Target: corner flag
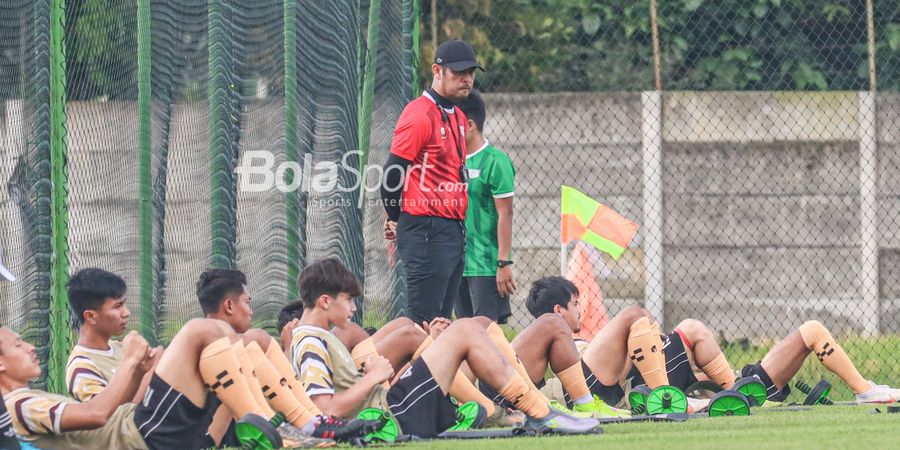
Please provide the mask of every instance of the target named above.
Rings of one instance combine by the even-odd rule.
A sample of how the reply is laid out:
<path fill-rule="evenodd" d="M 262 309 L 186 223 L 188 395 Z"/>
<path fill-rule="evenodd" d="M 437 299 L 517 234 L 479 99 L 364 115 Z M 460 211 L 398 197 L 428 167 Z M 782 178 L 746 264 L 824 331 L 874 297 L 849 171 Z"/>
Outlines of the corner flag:
<path fill-rule="evenodd" d="M 633 239 L 638 229 L 638 225 L 619 214 L 610 208 L 594 200 L 576 189 L 563 185 L 561 200 L 561 231 L 560 244 L 566 244 L 575 239 L 579 239 L 601 251 L 609 254 L 613 259 L 618 260 Z"/>

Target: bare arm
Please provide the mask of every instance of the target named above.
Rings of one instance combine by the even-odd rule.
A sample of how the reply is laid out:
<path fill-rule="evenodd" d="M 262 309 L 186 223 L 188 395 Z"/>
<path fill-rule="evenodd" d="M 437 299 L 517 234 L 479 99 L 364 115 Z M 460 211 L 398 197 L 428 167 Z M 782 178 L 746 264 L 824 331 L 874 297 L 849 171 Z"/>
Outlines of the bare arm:
<path fill-rule="evenodd" d="M 505 260 L 510 258 L 511 250 L 513 211 L 513 196 L 502 198 L 495 198 L 494 202 L 498 215 L 497 235 L 498 239 L 498 259 Z M 497 275 L 497 287 L 499 294 L 504 296 L 512 294 L 516 288 L 511 265 L 503 268 L 498 268 Z"/>
<path fill-rule="evenodd" d="M 361 404 L 376 386 L 391 378 L 394 372 L 392 367 L 387 359 L 381 356 L 370 356 L 364 365 L 366 373 L 360 380 L 347 390 L 331 395 L 318 395 L 309 397 L 323 413 L 339 417 L 346 417 Z"/>
<path fill-rule="evenodd" d="M 333 395 L 318 395 L 309 397 L 324 414 L 339 417 L 346 417 L 360 405 L 374 388 L 381 383 L 375 383 L 371 377 L 363 377 L 360 381 L 355 384 L 349 389 Z"/>
<path fill-rule="evenodd" d="M 495 198 L 494 202 L 498 215 L 498 224 L 497 228 L 498 240 L 498 258 L 505 260 L 509 259 L 511 252 L 512 226 L 513 218 L 513 197 L 508 197 L 504 198 Z"/>
<path fill-rule="evenodd" d="M 60 431 L 86 430 L 99 428 L 105 425 L 110 417 L 120 405 L 130 402 L 134 397 L 141 384 L 141 380 L 149 366 L 149 350 L 147 342 L 137 332 L 131 331 L 123 341 L 123 352 L 126 356 L 106 387 L 86 403 L 71 403 L 67 404 L 60 419 Z"/>
<path fill-rule="evenodd" d="M 138 389 L 131 403 L 137 403 L 143 400 L 152 378 L 152 376 L 159 361 L 164 351 L 164 348 L 160 346 L 150 351 L 149 357 L 151 364 L 149 368 L 144 374 L 142 378 Z"/>

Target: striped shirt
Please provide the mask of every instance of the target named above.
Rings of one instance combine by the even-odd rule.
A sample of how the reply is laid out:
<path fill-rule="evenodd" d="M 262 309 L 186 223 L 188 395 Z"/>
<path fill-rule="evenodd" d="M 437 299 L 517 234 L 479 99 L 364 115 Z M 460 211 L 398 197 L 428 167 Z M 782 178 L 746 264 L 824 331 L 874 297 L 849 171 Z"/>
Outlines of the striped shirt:
<path fill-rule="evenodd" d="M 69 357 L 66 368 L 66 383 L 70 396 L 82 402 L 86 402 L 102 391 L 107 385 L 123 360 L 122 345 L 120 341 L 110 340 L 108 350 L 100 350 L 88 348 L 77 344 L 73 349 Z"/>
<path fill-rule="evenodd" d="M 589 342 L 579 337 L 575 337 L 574 342 L 577 350 L 580 357 L 583 357 L 585 352 L 589 346 Z"/>
<path fill-rule="evenodd" d="M 291 345 L 292 364 L 305 388 L 307 395 L 311 397 L 319 395 L 333 395 L 351 388 L 362 376 L 356 367 L 349 351 L 337 337 L 329 331 L 319 327 L 303 325 L 294 329 Z M 373 389 L 348 417 L 353 417 L 365 407 L 387 408 L 386 389 L 379 385 Z"/>
<path fill-rule="evenodd" d="M 62 396 L 24 387 L 12 391 L 3 396 L 4 402 L 10 414 L 12 421 L 13 427 L 17 435 L 26 436 L 41 434 L 58 434 L 62 432 L 60 426 L 62 414 L 66 406 L 72 400 Z"/>

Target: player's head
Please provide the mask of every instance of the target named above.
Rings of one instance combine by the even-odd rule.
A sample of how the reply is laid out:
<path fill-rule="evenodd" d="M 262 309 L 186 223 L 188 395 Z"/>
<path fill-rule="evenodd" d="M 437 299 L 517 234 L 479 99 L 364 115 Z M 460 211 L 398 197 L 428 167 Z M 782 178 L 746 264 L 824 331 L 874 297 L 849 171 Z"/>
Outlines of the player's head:
<path fill-rule="evenodd" d="M 301 300 L 306 311 L 314 310 L 324 314 L 330 323 L 336 326 L 340 326 L 351 320 L 356 308 L 354 298 L 361 295 L 361 289 L 356 276 L 338 260 L 333 258 L 314 261 L 299 274 L 297 283 Z"/>
<path fill-rule="evenodd" d="M 247 279 L 245 274 L 239 270 L 229 269 L 208 269 L 201 274 L 197 284 L 197 296 L 204 314 L 208 317 L 214 318 L 228 322 L 238 333 L 243 333 L 250 329 L 253 312 L 251 305 L 251 299 L 247 286 Z"/>
<path fill-rule="evenodd" d="M 6 327 L 0 327 L 0 378 L 14 382 L 16 384 L 23 384 L 38 377 L 41 373 L 41 367 L 34 346 L 27 342 L 21 339 L 19 335 Z"/>
<path fill-rule="evenodd" d="M 560 276 L 553 276 L 540 279 L 533 283 L 526 300 L 526 306 L 529 312 L 536 318 L 548 313 L 561 314 L 574 333 L 580 331 L 580 313 L 578 301 L 579 293 L 578 288 L 570 281 Z"/>
<path fill-rule="evenodd" d="M 304 309 L 304 305 L 302 301 L 294 301 L 285 305 L 279 312 L 276 323 L 277 330 L 280 333 L 288 323 L 295 319 L 301 319 Z"/>
<path fill-rule="evenodd" d="M 476 69 L 485 70 L 477 63 L 474 49 L 468 44 L 460 40 L 449 40 L 442 43 L 437 49 L 432 67 L 433 80 L 431 88 L 448 99 L 455 102 L 465 99 L 471 93 L 474 83 Z"/>
<path fill-rule="evenodd" d="M 481 94 L 475 89 L 467 98 L 457 103 L 460 108 L 468 119 L 467 134 L 467 143 L 472 136 L 480 136 L 483 132 L 486 115 L 486 108 Z"/>
<path fill-rule="evenodd" d="M 130 316 L 130 311 L 125 304 L 125 299 L 127 288 L 125 281 L 117 275 L 108 271 L 97 268 L 87 268 L 78 271 L 70 277 L 67 286 L 68 296 L 71 312 L 80 326 L 87 327 L 105 336 L 114 336 L 122 334 L 126 329 Z"/>

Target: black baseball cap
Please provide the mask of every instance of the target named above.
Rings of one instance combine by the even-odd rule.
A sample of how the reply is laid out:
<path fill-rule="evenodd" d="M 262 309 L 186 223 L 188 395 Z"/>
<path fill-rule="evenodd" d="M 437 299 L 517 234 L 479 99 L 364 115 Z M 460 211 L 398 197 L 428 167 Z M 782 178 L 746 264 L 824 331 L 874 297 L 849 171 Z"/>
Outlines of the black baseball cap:
<path fill-rule="evenodd" d="M 476 62 L 476 54 L 473 48 L 465 42 L 460 40 L 449 40 L 442 43 L 436 50 L 434 63 L 443 66 L 447 67 L 454 71 L 459 72 L 468 70 L 473 68 L 477 68 L 483 71 L 485 69 Z"/>

